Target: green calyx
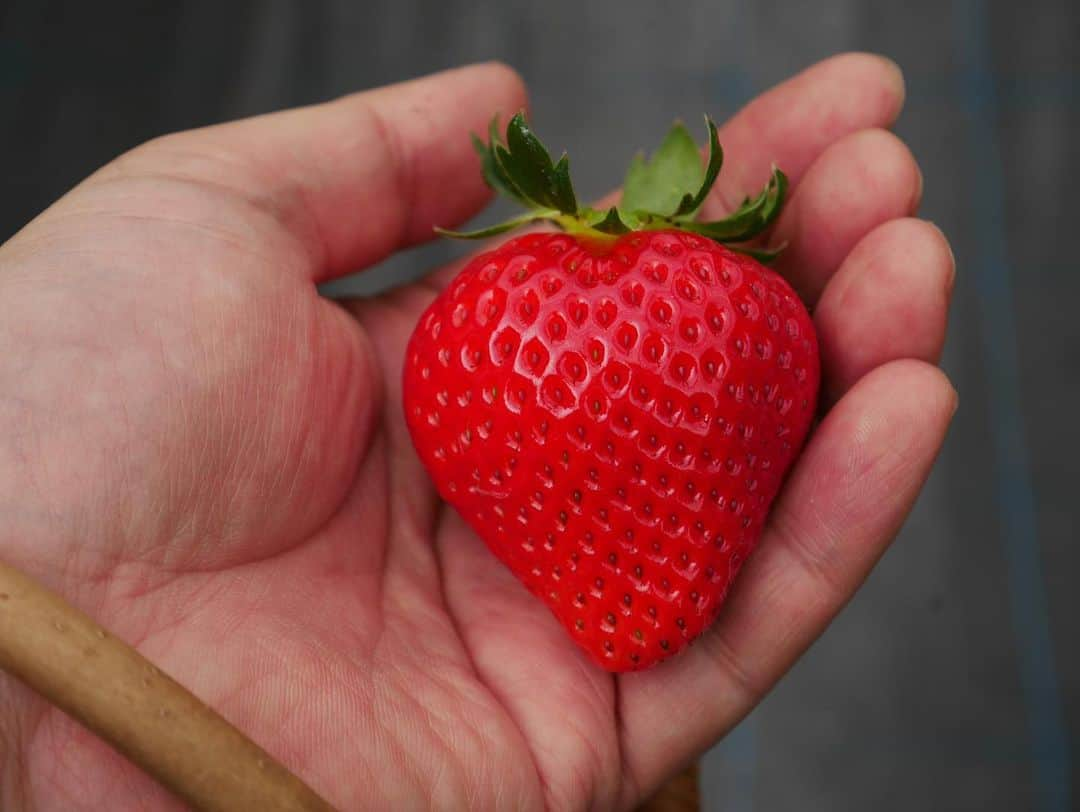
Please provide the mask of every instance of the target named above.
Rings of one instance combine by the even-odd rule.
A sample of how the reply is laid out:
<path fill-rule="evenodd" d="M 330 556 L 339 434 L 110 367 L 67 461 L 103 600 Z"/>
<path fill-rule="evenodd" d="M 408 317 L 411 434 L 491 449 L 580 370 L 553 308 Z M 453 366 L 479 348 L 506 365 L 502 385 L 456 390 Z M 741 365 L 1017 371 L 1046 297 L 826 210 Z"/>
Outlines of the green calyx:
<path fill-rule="evenodd" d="M 527 209 L 526 213 L 505 222 L 468 233 L 435 229 L 445 236 L 472 239 L 494 236 L 532 222 L 549 221 L 574 234 L 608 241 L 628 232 L 643 230 L 678 229 L 699 234 L 766 262 L 776 257 L 782 249 L 765 250 L 745 245 L 766 230 L 779 216 L 787 188 L 787 177 L 774 166 L 770 180 L 758 196 L 746 199 L 739 208 L 724 219 L 704 223 L 694 219 L 720 173 L 723 156 L 714 122 L 706 115 L 709 138 L 708 159 L 703 167 L 698 147 L 685 127 L 677 121 L 648 161 L 641 153 L 635 156 L 624 179 L 621 203 L 604 210 L 579 205 L 570 179 L 568 158 L 565 153 L 555 163 L 520 111 L 508 122 L 504 141 L 499 136 L 497 118 L 492 121 L 487 145 L 475 135 L 472 140 L 481 160 L 484 179 L 493 189 L 517 201 Z"/>

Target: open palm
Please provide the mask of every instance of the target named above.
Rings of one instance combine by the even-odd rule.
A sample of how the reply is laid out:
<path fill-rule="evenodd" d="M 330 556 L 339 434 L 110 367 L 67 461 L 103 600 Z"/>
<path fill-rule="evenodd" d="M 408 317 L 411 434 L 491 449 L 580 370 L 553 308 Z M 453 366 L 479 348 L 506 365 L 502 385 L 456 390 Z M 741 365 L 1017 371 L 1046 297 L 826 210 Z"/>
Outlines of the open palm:
<path fill-rule="evenodd" d="M 829 408 L 779 499 L 767 531 L 714 628 L 682 656 L 647 672 L 615 678 L 597 669 L 435 494 L 411 447 L 400 410 L 399 376 L 405 340 L 449 270 L 381 297 L 343 305 L 319 297 L 315 284 L 371 263 L 473 213 L 487 198 L 465 135 L 525 103 L 519 79 L 503 66 L 476 66 L 308 108 L 158 139 L 127 154 L 91 177 L 0 248 L 0 514 L 0 556 L 62 593 L 193 691 L 341 808 L 628 808 L 722 735 L 753 707 L 850 597 L 902 523 L 942 442 L 956 396 L 934 364 L 940 352 L 953 270 L 949 248 L 936 228 L 911 218 L 922 186 L 911 154 L 883 128 L 899 113 L 903 88 L 894 67 L 872 56 L 850 55 L 822 63 L 758 99 L 721 130 L 728 163 L 711 205 L 721 210 L 761 184 L 775 160 L 797 185 L 776 237 L 792 241 L 780 268 L 816 310 Z M 69 719 L 0 675 L 0 741 L 0 807 L 54 809 L 157 809 L 174 803 L 158 786 Z"/>

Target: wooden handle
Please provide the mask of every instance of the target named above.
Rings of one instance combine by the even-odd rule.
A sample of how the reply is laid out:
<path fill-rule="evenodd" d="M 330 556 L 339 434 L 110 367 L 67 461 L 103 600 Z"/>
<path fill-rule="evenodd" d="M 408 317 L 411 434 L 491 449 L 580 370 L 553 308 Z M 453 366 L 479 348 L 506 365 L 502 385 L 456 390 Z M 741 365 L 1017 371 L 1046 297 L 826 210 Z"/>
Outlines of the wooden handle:
<path fill-rule="evenodd" d="M 90 729 L 184 800 L 198 810 L 332 810 L 327 802 L 224 719 L 135 651 L 55 594 L 0 561 L 0 666 Z"/>
<path fill-rule="evenodd" d="M 700 809 L 699 768 L 695 762 L 668 781 L 655 795 L 639 806 L 637 812 L 696 812 Z"/>

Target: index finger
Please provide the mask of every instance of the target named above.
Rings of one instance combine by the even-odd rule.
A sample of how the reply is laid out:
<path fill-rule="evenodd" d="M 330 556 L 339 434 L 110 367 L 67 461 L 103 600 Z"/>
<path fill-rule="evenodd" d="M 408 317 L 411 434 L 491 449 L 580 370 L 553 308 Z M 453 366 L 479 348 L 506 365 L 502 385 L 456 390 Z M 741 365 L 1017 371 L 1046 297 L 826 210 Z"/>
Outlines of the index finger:
<path fill-rule="evenodd" d="M 134 150 L 98 174 L 99 179 L 117 173 L 167 175 L 224 189 L 254 209 L 273 218 L 300 249 L 306 272 L 319 282 L 372 264 L 398 249 L 433 237 L 433 225 L 456 226 L 477 211 L 490 197 L 468 139 L 471 132 L 484 131 L 493 115 L 515 112 L 526 104 L 523 82 L 513 70 L 498 62 L 453 69 L 394 85 L 349 95 L 333 101 L 166 136 Z"/>

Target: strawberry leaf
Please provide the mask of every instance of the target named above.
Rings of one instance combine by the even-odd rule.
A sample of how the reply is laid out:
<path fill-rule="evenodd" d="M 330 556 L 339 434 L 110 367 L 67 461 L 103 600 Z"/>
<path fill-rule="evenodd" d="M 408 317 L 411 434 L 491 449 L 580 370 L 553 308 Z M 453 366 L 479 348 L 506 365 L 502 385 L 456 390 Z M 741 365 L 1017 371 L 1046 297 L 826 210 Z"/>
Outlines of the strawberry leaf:
<path fill-rule="evenodd" d="M 769 228 L 778 217 L 787 189 L 787 178 L 775 166 L 770 181 L 758 196 L 748 199 L 725 219 L 701 223 L 694 219 L 718 176 L 724 159 L 715 123 L 706 115 L 709 138 L 708 156 L 704 166 L 693 138 L 683 125 L 676 121 L 655 153 L 647 159 L 641 154 L 635 156 L 627 173 L 621 203 L 604 211 L 579 205 L 571 182 L 568 156 L 564 153 L 554 164 L 549 153 L 520 112 L 513 116 L 506 128 L 505 141 L 500 138 L 497 116 L 491 120 L 487 145 L 473 135 L 473 144 L 480 157 L 484 179 L 488 185 L 526 207 L 530 211 L 519 217 L 468 233 L 436 228 L 442 235 L 473 240 L 493 236 L 544 219 L 571 233 L 608 241 L 628 232 L 661 229 L 679 229 L 699 234 L 767 262 L 782 250 L 766 251 L 753 244 L 741 247 Z"/>
<path fill-rule="evenodd" d="M 472 231 L 464 232 L 446 229 L 437 226 L 433 229 L 439 234 L 443 236 L 460 239 L 481 239 L 498 235 L 537 221 L 558 218 L 559 212 L 555 210 L 536 209 L 520 216 L 486 227 Z"/>
<path fill-rule="evenodd" d="M 756 237 L 773 223 L 779 214 L 788 184 L 786 176 L 774 166 L 770 181 L 756 198 L 747 200 L 734 212 L 726 218 L 711 222 L 682 222 L 681 227 L 718 241 L 727 242 L 743 242 Z"/>
<path fill-rule="evenodd" d="M 513 184 L 503 171 L 496 158 L 494 150 L 498 141 L 497 116 L 492 122 L 490 139 L 489 144 L 484 144 L 479 137 L 473 134 L 472 139 L 474 148 L 480 157 L 483 177 L 488 186 L 498 193 L 503 194 L 515 200 L 522 205 L 529 205 L 521 193 Z"/>
<path fill-rule="evenodd" d="M 709 134 L 709 155 L 703 179 L 696 194 L 685 194 L 672 217 L 677 218 L 691 218 L 702 205 L 718 176 L 723 162 L 723 152 L 719 143 L 716 125 L 708 115 L 705 118 Z"/>
<path fill-rule="evenodd" d="M 596 222 L 590 223 L 590 228 L 605 234 L 616 235 L 626 233 L 631 230 L 623 221 L 620 215 L 618 207 L 612 206 L 606 213 L 604 217 Z"/>
<path fill-rule="evenodd" d="M 578 207 L 569 172 L 569 160 L 565 151 L 553 169 L 555 199 L 558 204 L 557 208 L 564 213 L 570 214 L 576 212 Z"/>
<path fill-rule="evenodd" d="M 751 257 L 765 265 L 769 265 L 777 259 L 787 247 L 787 243 L 785 242 L 774 248 L 768 249 L 759 249 L 747 247 L 733 246 L 728 246 L 733 250 Z"/>
<path fill-rule="evenodd" d="M 492 144 L 493 159 L 510 187 L 519 193 L 514 197 L 534 208 L 551 208 L 566 214 L 576 214 L 577 206 L 569 176 L 568 160 L 564 154 L 557 167 L 553 165 L 549 153 L 527 124 L 522 113 L 516 113 L 507 127 L 506 145 L 497 142 L 493 135 Z"/>
<path fill-rule="evenodd" d="M 620 209 L 627 212 L 646 212 L 663 215 L 673 213 L 679 206 L 682 199 L 700 187 L 704 174 L 698 147 L 682 122 L 676 122 L 654 154 L 647 161 L 641 152 L 634 156 L 624 180 Z"/>

